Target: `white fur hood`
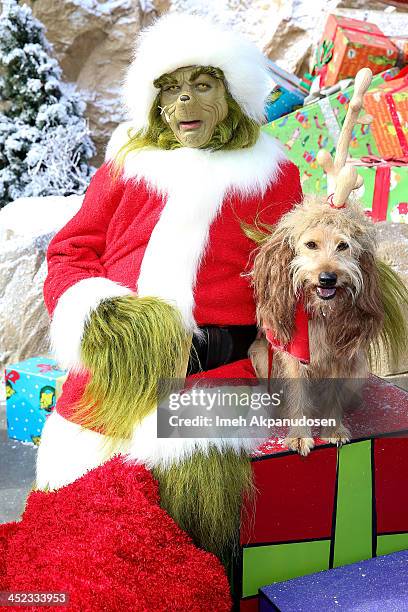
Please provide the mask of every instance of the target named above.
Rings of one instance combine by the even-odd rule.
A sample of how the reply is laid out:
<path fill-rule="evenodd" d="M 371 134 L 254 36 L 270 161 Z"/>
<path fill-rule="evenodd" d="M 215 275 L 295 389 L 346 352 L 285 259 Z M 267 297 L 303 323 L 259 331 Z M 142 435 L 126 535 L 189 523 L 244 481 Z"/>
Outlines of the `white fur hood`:
<path fill-rule="evenodd" d="M 171 13 L 161 17 L 140 33 L 135 43 L 133 59 L 125 78 L 122 94 L 130 118 L 138 129 L 147 126 L 149 112 L 158 91 L 153 85 L 153 81 L 162 75 L 182 67 L 196 65 L 217 67 L 223 71 L 229 91 L 246 115 L 259 122 L 263 120 L 265 101 L 273 86 L 272 78 L 267 66 L 267 59 L 256 45 L 239 33 L 221 26 L 201 16 L 186 14 Z"/>

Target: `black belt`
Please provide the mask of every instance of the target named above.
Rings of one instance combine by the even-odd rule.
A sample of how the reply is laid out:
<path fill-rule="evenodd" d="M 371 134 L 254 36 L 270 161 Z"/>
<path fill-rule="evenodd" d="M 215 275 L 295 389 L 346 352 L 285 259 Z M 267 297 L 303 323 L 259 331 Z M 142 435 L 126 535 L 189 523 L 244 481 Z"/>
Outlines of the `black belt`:
<path fill-rule="evenodd" d="M 249 347 L 255 339 L 257 334 L 257 328 L 255 324 L 248 326 L 209 326 L 201 327 L 202 337 L 193 336 L 192 344 L 187 371 L 187 375 L 215 368 L 247 357 Z"/>

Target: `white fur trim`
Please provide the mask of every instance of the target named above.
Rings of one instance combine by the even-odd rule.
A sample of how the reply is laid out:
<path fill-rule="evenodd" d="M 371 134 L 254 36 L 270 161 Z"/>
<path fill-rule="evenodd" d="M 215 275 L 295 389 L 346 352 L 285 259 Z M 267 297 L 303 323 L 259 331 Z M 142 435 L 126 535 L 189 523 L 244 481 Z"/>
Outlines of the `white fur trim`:
<path fill-rule="evenodd" d="M 198 184 L 201 192 L 215 184 L 225 193 L 229 188 L 244 196 L 264 193 L 269 185 L 275 181 L 279 173 L 280 165 L 288 159 L 282 144 L 262 130 L 257 141 L 252 147 L 228 151 L 221 150 L 215 151 L 194 148 L 182 147 L 172 150 L 164 150 L 156 148 L 144 148 L 130 153 L 125 157 L 124 179 L 144 180 L 152 189 L 165 195 L 181 189 L 185 185 L 191 186 L 198 178 L 204 182 Z M 128 130 L 135 127 L 132 122 L 124 122 L 115 129 L 108 143 L 105 158 L 107 162 L 113 161 L 120 148 L 128 141 Z M 189 179 L 191 171 L 195 175 Z M 197 192 L 197 184 L 193 189 Z"/>
<path fill-rule="evenodd" d="M 67 289 L 60 297 L 54 311 L 50 327 L 50 337 L 52 349 L 59 364 L 65 369 L 81 370 L 81 361 L 80 350 L 84 327 L 91 313 L 103 300 L 132 294 L 131 290 L 111 280 L 101 277 L 94 277 L 87 279 L 83 279 Z"/>
<path fill-rule="evenodd" d="M 38 450 L 36 473 L 36 487 L 41 490 L 48 489 L 57 489 L 73 482 L 90 470 L 104 463 L 108 458 L 103 446 L 105 437 L 93 431 L 84 429 L 80 426 L 65 419 L 55 411 L 47 419 L 43 429 L 40 446 Z M 124 443 L 119 442 L 115 452 L 127 451 Z"/>
<path fill-rule="evenodd" d="M 273 86 L 272 78 L 267 68 L 267 59 L 253 43 L 237 32 L 222 27 L 201 16 L 175 13 L 162 16 L 152 25 L 140 33 L 134 52 L 134 57 L 124 82 L 123 97 L 131 119 L 138 129 L 147 126 L 149 111 L 158 92 L 152 82 L 165 73 L 169 73 L 181 67 L 201 65 L 217 67 L 223 71 L 231 94 L 246 114 L 260 123 L 263 119 L 265 100 Z"/>
<path fill-rule="evenodd" d="M 143 464 L 148 468 L 161 467 L 167 468 L 175 464 L 185 461 L 197 452 L 207 453 L 211 448 L 215 448 L 222 452 L 232 448 L 238 454 L 245 449 L 249 454 L 256 450 L 265 439 L 253 438 L 157 438 L 157 412 L 155 411 L 143 419 L 142 423 L 135 427 L 127 455 L 128 460 Z"/>
<path fill-rule="evenodd" d="M 179 148 L 174 150 L 144 149 L 128 155 L 125 164 L 124 175 L 126 179 L 143 180 L 156 192 L 167 198 L 163 211 L 151 235 L 144 255 L 138 282 L 138 295 L 159 297 L 171 303 L 180 310 L 187 328 L 194 331 L 195 325 L 193 316 L 194 300 L 193 291 L 198 268 L 206 249 L 210 227 L 220 210 L 227 191 L 232 190 L 244 196 L 264 193 L 270 183 L 274 181 L 279 173 L 279 164 L 287 158 L 282 150 L 271 137 L 262 132 L 256 144 L 251 148 L 232 151 L 212 151 L 189 148 Z M 128 124 L 121 126 L 113 136 L 108 149 L 108 156 L 112 158 L 126 136 Z"/>

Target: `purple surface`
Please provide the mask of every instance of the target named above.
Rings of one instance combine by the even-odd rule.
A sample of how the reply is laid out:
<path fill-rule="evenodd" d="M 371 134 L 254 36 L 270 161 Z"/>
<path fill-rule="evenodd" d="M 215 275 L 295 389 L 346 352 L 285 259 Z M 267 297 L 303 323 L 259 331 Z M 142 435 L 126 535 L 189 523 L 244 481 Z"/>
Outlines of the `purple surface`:
<path fill-rule="evenodd" d="M 408 611 L 408 551 L 402 551 L 303 577 L 271 585 L 261 589 L 260 608 L 261 612 L 266 612 L 270 610 L 278 610 L 282 612 L 313 612 L 317 611 L 326 612 L 338 611 L 369 612 L 403 612 Z"/>

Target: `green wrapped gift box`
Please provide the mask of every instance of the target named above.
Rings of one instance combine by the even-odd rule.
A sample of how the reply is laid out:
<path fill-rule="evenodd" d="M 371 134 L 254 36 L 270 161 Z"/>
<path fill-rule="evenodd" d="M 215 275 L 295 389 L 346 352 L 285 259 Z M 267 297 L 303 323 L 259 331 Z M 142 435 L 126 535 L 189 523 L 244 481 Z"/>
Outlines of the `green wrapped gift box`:
<path fill-rule="evenodd" d="M 360 162 L 365 164 L 359 167 L 356 161 L 358 173 L 364 178 L 364 185 L 361 189 L 359 195 L 366 213 L 375 221 L 389 221 L 395 223 L 408 223 L 408 158 L 405 164 L 401 161 L 395 160 L 378 160 L 378 163 L 375 159 L 364 161 L 364 157 Z"/>
<path fill-rule="evenodd" d="M 345 90 L 335 93 L 265 125 L 263 129 L 283 143 L 288 156 L 299 168 L 304 193 L 325 194 L 327 188 L 326 177 L 316 161 L 316 157 L 320 148 L 324 148 L 333 154 L 353 91 L 353 85 Z M 369 125 L 357 125 L 353 132 L 350 152 L 353 158 L 359 158 L 369 155 L 378 155 L 379 153 Z M 394 68 L 374 76 L 371 87 L 375 87 L 393 77 L 399 72 Z"/>
<path fill-rule="evenodd" d="M 306 458 L 289 451 L 281 440 L 271 439 L 263 444 L 251 460 L 256 492 L 255 504 L 251 501 L 243 513 L 241 529 L 241 553 L 237 565 L 235 592 L 240 601 L 240 612 L 255 612 L 258 608 L 258 589 L 263 586 L 408 548 L 408 490 L 407 484 L 408 462 L 408 392 L 375 377 L 369 377 L 364 386 L 362 405 L 346 412 L 345 421 L 352 434 L 351 442 L 340 449 L 316 439 L 316 446 Z"/>

